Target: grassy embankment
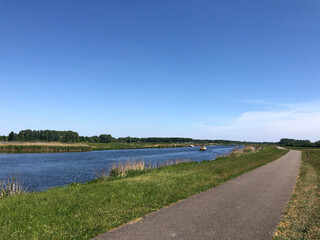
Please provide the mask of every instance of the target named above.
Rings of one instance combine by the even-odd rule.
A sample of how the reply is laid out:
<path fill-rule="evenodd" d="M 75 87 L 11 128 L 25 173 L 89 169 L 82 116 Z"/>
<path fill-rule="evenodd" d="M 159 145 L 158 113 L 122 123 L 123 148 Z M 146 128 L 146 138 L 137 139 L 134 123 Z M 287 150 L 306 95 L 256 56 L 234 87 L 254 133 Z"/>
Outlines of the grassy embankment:
<path fill-rule="evenodd" d="M 279 225 L 274 237 L 273 240 L 307 240 L 320 239 L 320 149 L 298 149 L 302 151 L 302 161 L 297 183 L 291 196 L 282 220 Z"/>
<path fill-rule="evenodd" d="M 0 143 L 0 153 L 41 153 L 62 152 L 78 152 L 91 151 L 91 149 L 87 144 L 77 143 L 70 143 L 50 142 L 20 142 L 16 143 Z"/>
<path fill-rule="evenodd" d="M 83 184 L 73 184 L 67 187 L 55 188 L 44 192 L 24 194 L 0 199 L 0 239 L 89 239 L 99 234 L 144 216 L 151 212 L 164 207 L 195 194 L 218 185 L 230 179 L 276 159 L 285 154 L 285 150 L 278 150 L 273 147 L 265 147 L 265 149 L 256 153 L 219 158 L 214 161 L 205 161 L 200 163 L 190 162 L 137 172 L 129 177 L 121 178 L 102 178 Z"/>

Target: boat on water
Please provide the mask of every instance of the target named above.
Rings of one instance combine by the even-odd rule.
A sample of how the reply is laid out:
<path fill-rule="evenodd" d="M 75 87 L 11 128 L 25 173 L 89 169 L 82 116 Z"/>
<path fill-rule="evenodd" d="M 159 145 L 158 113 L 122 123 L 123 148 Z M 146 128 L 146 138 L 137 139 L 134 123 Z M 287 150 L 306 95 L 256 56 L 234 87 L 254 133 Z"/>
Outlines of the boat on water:
<path fill-rule="evenodd" d="M 194 147 L 194 145 L 189 145 L 189 147 Z"/>
<path fill-rule="evenodd" d="M 202 151 L 206 151 L 208 149 L 204 146 L 201 146 L 199 150 Z"/>

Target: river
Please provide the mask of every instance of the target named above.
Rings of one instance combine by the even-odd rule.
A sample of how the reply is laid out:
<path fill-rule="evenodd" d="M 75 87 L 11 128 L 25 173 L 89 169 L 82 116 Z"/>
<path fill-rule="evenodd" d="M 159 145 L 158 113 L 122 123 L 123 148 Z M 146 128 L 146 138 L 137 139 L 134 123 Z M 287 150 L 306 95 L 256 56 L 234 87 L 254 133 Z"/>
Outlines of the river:
<path fill-rule="evenodd" d="M 23 180 L 23 185 L 29 191 L 42 191 L 52 187 L 63 186 L 75 182 L 86 182 L 95 178 L 97 170 L 108 170 L 113 164 L 118 162 L 135 161 L 143 160 L 147 163 L 157 163 L 158 165 L 162 162 L 180 160 L 200 161 L 207 160 L 213 160 L 218 156 L 230 153 L 234 148 L 234 146 L 208 146 L 206 151 L 199 151 L 199 147 L 167 148 L 134 149 L 126 150 L 114 150 L 68 153 L 57 153 L 13 154 L 0 154 L 0 180 L 13 176 L 17 176 Z"/>

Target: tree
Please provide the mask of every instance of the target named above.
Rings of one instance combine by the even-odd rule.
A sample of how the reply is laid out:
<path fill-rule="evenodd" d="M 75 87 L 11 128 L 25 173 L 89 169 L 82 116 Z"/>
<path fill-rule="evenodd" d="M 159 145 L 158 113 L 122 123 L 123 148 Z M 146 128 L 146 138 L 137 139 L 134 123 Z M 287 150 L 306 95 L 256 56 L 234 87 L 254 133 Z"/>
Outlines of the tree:
<path fill-rule="evenodd" d="M 11 131 L 8 136 L 8 141 L 12 141 L 16 139 L 16 134 L 12 131 Z"/>
<path fill-rule="evenodd" d="M 109 134 L 101 134 L 99 137 L 101 143 L 109 143 L 115 139 Z"/>
<path fill-rule="evenodd" d="M 6 141 L 7 140 L 7 136 L 0 136 L 0 141 Z"/>

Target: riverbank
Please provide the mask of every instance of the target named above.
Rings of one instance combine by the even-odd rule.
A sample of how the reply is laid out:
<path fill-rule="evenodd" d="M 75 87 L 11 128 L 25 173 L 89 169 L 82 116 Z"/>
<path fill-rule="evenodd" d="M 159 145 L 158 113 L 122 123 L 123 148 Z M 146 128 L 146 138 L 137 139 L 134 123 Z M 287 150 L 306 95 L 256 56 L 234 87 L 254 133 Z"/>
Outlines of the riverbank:
<path fill-rule="evenodd" d="M 190 162 L 143 171 L 133 177 L 119 178 L 102 178 L 83 184 L 73 184 L 67 187 L 55 188 L 44 192 L 30 193 L 5 198 L 0 200 L 0 239 L 89 239 L 109 230 L 131 221 L 142 217 L 151 212 L 218 185 L 228 180 L 274 160 L 284 155 L 287 151 L 275 149 L 274 147 L 266 147 L 260 152 L 219 158 L 214 161 Z"/>
<path fill-rule="evenodd" d="M 8 142 L 4 143 L 0 143 L 0 153 L 43 153 L 66 152 L 77 152 L 94 151 L 111 150 L 132 149 L 155 148 L 168 148 L 185 147 L 189 147 L 191 143 L 165 143 L 167 144 L 159 143 L 143 143 L 139 142 L 133 143 L 118 142 L 104 143 L 71 143 L 49 142 Z M 206 146 L 213 145 L 218 145 L 211 143 Z M 194 146 L 201 146 L 198 144 L 194 144 Z"/>
<path fill-rule="evenodd" d="M 302 161 L 298 179 L 295 187 L 288 204 L 282 220 L 279 225 L 274 237 L 273 240 L 278 240 L 301 239 L 307 240 L 320 239 L 320 149 L 308 148 L 299 148 L 302 152 Z"/>
<path fill-rule="evenodd" d="M 130 149 L 134 149 L 153 148 L 169 148 L 184 147 L 188 147 L 192 144 L 190 143 L 152 143 L 136 142 L 132 143 L 116 142 L 113 142 L 109 143 L 87 143 L 88 146 L 91 147 L 92 151 L 105 150 L 113 150 Z M 217 144 L 209 143 L 211 144 L 206 144 L 206 146 L 214 145 L 218 145 Z M 193 144 L 193 146 L 202 146 L 198 144 L 197 144 Z"/>

